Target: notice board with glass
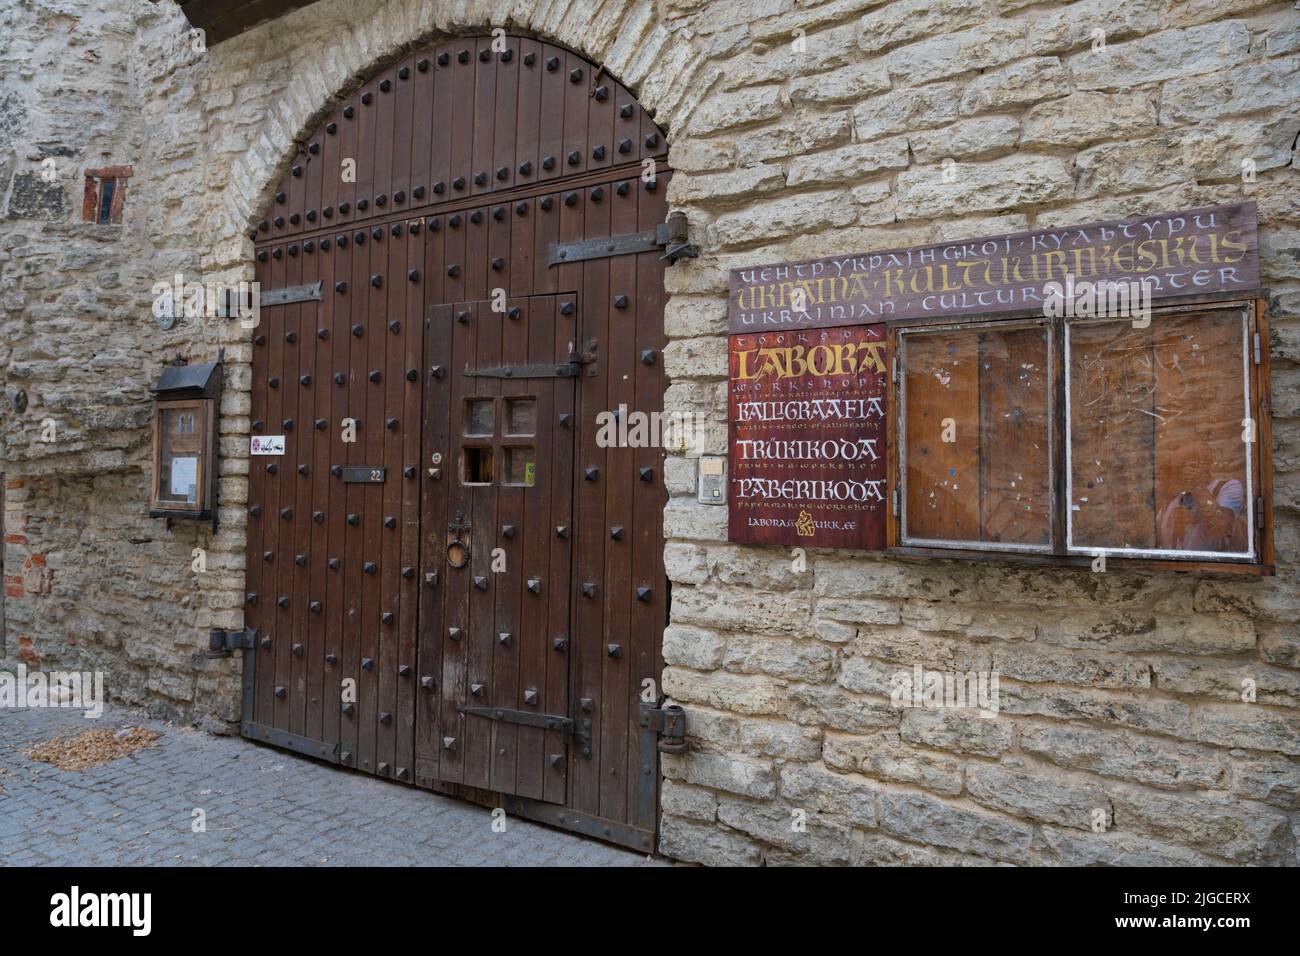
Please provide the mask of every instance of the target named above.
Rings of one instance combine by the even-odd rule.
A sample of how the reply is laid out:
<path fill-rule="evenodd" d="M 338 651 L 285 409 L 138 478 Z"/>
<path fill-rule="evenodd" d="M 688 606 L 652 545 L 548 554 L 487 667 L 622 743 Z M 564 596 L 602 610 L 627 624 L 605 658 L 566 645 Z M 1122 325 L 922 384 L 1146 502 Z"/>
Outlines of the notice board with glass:
<path fill-rule="evenodd" d="M 886 521 L 878 546 L 900 553 L 1090 565 L 1101 557 L 1163 566 L 1268 571 L 1272 570 L 1271 433 L 1268 402 L 1267 297 L 1260 287 L 1255 207 L 1248 203 L 930 246 L 732 271 L 732 341 L 880 329 L 887 384 L 880 401 L 888 410 L 875 448 L 883 453 L 879 481 Z M 732 404 L 729 495 L 751 500 L 756 484 L 747 480 L 744 409 Z M 796 536 L 769 535 L 770 543 L 797 544 Z M 813 547 L 872 547 L 817 540 Z M 731 389 L 744 384 L 733 358 Z M 732 540 L 755 540 L 737 531 L 733 507 Z"/>

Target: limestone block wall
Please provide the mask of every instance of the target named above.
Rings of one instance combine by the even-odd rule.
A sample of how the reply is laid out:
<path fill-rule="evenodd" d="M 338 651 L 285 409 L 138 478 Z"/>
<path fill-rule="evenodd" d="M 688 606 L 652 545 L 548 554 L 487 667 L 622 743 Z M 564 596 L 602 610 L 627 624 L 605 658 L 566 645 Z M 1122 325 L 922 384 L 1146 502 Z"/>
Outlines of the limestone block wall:
<path fill-rule="evenodd" d="M 1253 199 L 1259 206 L 1262 274 L 1271 291 L 1277 576 L 1255 580 L 1111 568 L 1104 573 L 813 551 L 800 572 L 784 550 L 727 545 L 724 509 L 694 503 L 695 459 L 669 458 L 666 562 L 673 589 L 663 689 L 687 708 L 692 752 L 664 760 L 662 851 L 703 863 L 1296 863 L 1300 821 L 1300 357 L 1300 17 L 1292 3 L 1263 0 L 826 0 L 561 0 L 424 3 L 416 0 L 324 0 L 200 54 L 185 42 L 183 17 L 171 2 L 36 0 L 0 8 L 0 465 L 5 475 L 6 640 L 0 662 L 103 668 L 117 697 L 223 730 L 238 716 L 238 662 L 203 656 L 208 628 L 241 626 L 249 333 L 224 320 L 184 321 L 161 333 L 149 313 L 151 285 L 177 272 L 212 282 L 252 277 L 249 229 L 315 118 L 380 64 L 440 33 L 500 28 L 537 34 L 580 51 L 631 87 L 670 135 L 671 204 L 686 213 L 702 255 L 668 269 L 666 410 L 706 416 L 704 453 L 725 454 L 725 317 L 728 268 Z M 219 533 L 147 518 L 149 384 L 176 354 L 207 361 L 226 349 Z M 999 716 L 890 707 L 889 676 L 914 667 L 1001 672 Z M 84 168 L 132 165 L 122 226 L 79 223 Z M 38 175 L 48 157 L 62 173 L 53 185 Z M 1242 678 L 1258 686 L 1255 703 L 1241 702 Z M 192 571 L 193 548 L 205 549 L 207 571 Z M 42 442 L 42 421 L 53 418 L 59 438 Z"/>

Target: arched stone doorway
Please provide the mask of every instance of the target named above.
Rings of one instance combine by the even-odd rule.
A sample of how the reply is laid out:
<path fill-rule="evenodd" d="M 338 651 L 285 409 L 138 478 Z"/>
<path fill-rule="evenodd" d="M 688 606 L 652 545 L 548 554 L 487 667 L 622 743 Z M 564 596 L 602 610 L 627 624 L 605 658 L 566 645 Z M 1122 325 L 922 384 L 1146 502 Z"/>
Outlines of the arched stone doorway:
<path fill-rule="evenodd" d="M 246 621 L 257 632 L 245 658 L 244 735 L 378 775 L 466 796 L 641 849 L 653 848 L 658 776 L 654 729 L 642 726 L 641 699 L 646 680 L 658 685 L 668 594 L 662 563 L 663 450 L 600 446 L 598 412 L 662 409 L 663 263 L 653 235 L 666 214 L 665 137 L 626 89 L 577 54 L 527 36 L 450 38 L 395 62 L 363 85 L 308 137 L 255 233 L 262 313 L 253 348 L 251 418 L 256 451 L 250 459 Z"/>

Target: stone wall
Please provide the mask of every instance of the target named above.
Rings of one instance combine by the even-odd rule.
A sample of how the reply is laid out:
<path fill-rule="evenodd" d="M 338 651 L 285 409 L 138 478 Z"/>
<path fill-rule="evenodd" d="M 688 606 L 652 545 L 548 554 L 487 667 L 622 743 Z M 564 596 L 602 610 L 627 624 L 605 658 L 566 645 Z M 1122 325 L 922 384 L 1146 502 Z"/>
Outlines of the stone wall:
<path fill-rule="evenodd" d="M 1083 0 L 1069 5 L 1018 0 L 619 0 L 421 3 L 414 0 L 324 0 L 199 55 L 188 48 L 178 8 L 165 1 L 30 0 L 0 9 L 0 371 L 7 400 L 23 389 L 28 407 L 3 406 L 0 458 L 6 477 L 6 660 L 103 667 L 115 695 L 224 730 L 238 713 L 238 663 L 204 657 L 207 628 L 241 625 L 249 334 L 227 323 L 187 321 L 161 334 L 149 314 L 150 286 L 178 272 L 225 282 L 251 276 L 249 231 L 295 147 L 327 105 L 397 53 L 440 33 L 500 26 L 568 44 L 629 85 L 670 135 L 671 203 L 686 212 L 703 254 L 668 270 L 667 410 L 707 415 L 706 453 L 725 453 L 725 299 L 728 268 L 1253 199 L 1259 204 L 1262 271 L 1271 296 L 1278 575 L 1258 580 L 1163 572 L 1061 570 L 814 551 L 798 573 L 785 550 L 728 546 L 724 510 L 694 503 L 694 459 L 670 458 L 666 564 L 674 586 L 663 689 L 687 708 L 693 751 L 664 761 L 662 851 L 709 863 L 1295 863 L 1300 824 L 1300 194 L 1294 147 L 1300 130 L 1300 19 L 1292 3 L 1238 0 Z M 220 533 L 176 528 L 147 517 L 148 385 L 177 353 L 207 361 L 226 348 Z M 889 675 L 913 667 L 1001 672 L 999 716 L 890 707 Z M 123 226 L 80 225 L 80 171 L 115 164 L 133 166 Z M 63 174 L 53 188 L 38 175 L 47 156 Z M 1240 702 L 1242 677 L 1257 683 L 1257 702 Z M 193 548 L 206 549 L 207 572 L 191 571 Z M 57 441 L 40 441 L 43 420 L 55 419 Z M 1245 158 L 1255 161 L 1256 181 L 1242 182 Z"/>

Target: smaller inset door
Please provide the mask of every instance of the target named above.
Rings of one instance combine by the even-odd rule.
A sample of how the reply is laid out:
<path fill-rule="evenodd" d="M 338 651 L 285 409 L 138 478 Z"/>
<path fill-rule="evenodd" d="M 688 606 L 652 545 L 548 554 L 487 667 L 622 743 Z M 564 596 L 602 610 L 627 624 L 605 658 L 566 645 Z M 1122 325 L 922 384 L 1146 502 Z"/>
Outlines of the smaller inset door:
<path fill-rule="evenodd" d="M 506 301 L 504 311 L 494 311 L 491 301 L 434 306 L 429 316 L 424 460 L 427 474 L 422 539 L 424 591 L 419 658 L 422 688 L 417 717 L 417 782 L 439 781 L 559 803 L 565 802 L 571 745 L 583 737 L 569 706 L 570 578 L 575 378 L 582 366 L 570 363 L 571 342 L 556 332 L 559 307 L 572 311 L 575 296 L 537 296 Z"/>

